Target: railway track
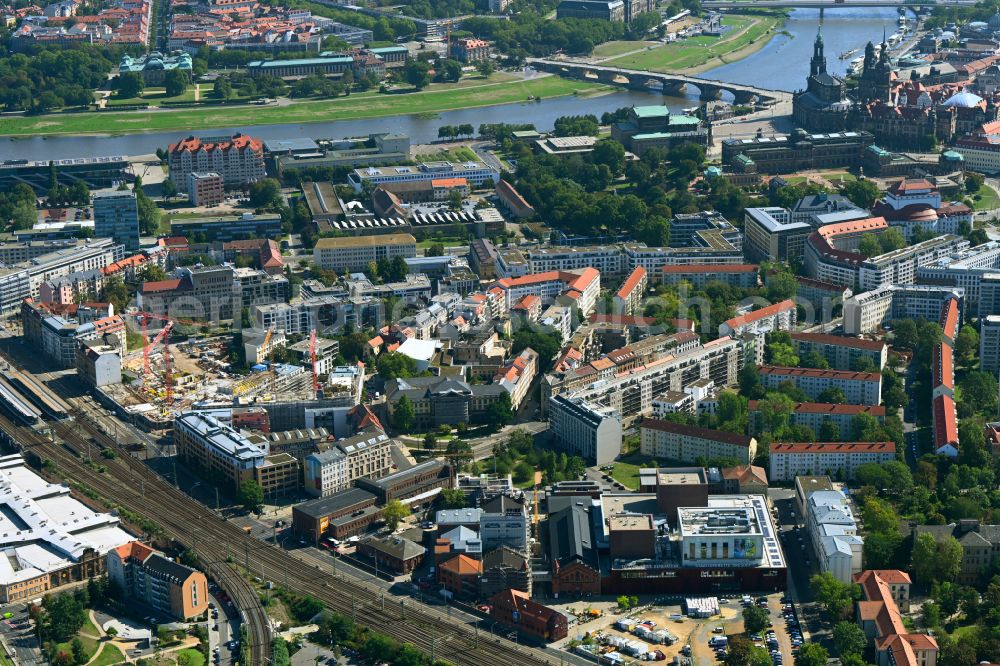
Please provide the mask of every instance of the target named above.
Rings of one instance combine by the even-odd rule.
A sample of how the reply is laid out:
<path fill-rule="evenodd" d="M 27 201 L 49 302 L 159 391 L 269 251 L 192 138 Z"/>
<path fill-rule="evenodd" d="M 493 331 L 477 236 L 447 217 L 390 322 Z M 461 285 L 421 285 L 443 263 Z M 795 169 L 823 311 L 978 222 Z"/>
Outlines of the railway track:
<path fill-rule="evenodd" d="M 410 600 L 387 599 L 384 591 L 349 577 L 331 575 L 285 551 L 247 535 L 177 489 L 144 464 L 132 458 L 119 444 L 100 430 L 85 413 L 75 409 L 75 421 L 51 423 L 54 434 L 76 452 L 0 416 L 0 429 L 6 430 L 26 450 L 51 460 L 72 478 L 87 485 L 113 502 L 156 523 L 166 534 L 194 550 L 211 573 L 239 607 L 249 631 L 254 664 L 265 664 L 269 658 L 270 624 L 255 591 L 234 566 L 240 562 L 252 575 L 318 599 L 329 609 L 354 619 L 359 624 L 386 633 L 401 642 L 412 644 L 435 658 L 472 666 L 559 664 L 562 660 L 539 650 L 516 645 L 449 617 L 444 613 Z M 102 461 L 108 470 L 104 474 L 82 461 L 89 447 L 98 451 L 106 446 L 119 454 L 116 460 Z"/>

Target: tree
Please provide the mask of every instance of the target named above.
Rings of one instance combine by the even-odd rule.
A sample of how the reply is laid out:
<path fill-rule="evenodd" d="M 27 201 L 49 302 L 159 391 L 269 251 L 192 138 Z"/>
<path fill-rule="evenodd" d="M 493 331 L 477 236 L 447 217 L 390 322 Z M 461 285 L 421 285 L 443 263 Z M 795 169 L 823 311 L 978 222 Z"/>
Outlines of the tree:
<path fill-rule="evenodd" d="M 941 612 L 940 607 L 932 599 L 924 602 L 921 608 L 921 620 L 925 628 L 935 628 L 940 625 L 941 617 Z"/>
<path fill-rule="evenodd" d="M 841 193 L 855 204 L 861 208 L 870 209 L 881 194 L 880 190 L 876 184 L 869 180 L 857 180 L 846 183 L 841 189 Z"/>
<path fill-rule="evenodd" d="M 957 383 L 962 399 L 957 401 L 960 419 L 976 414 L 995 414 L 997 410 L 998 385 L 997 379 L 992 373 L 981 371 L 970 371 Z"/>
<path fill-rule="evenodd" d="M 724 661 L 727 666 L 770 666 L 771 662 L 767 652 L 762 648 L 757 647 L 744 636 L 731 636 L 728 647 L 728 653 Z"/>
<path fill-rule="evenodd" d="M 862 655 L 867 645 L 867 638 L 863 630 L 854 622 L 838 622 L 834 627 L 833 632 L 833 643 L 838 655 L 843 657 L 849 654 L 853 654 Z"/>
<path fill-rule="evenodd" d="M 408 396 L 403 395 L 396 404 L 392 412 L 392 422 L 397 431 L 404 433 L 411 431 L 413 428 L 415 416 L 415 408 Z"/>
<path fill-rule="evenodd" d="M 485 423 L 495 430 L 497 430 L 510 423 L 513 418 L 513 408 L 510 395 L 507 391 L 503 391 L 495 401 L 487 408 L 485 418 Z"/>
<path fill-rule="evenodd" d="M 411 377 L 417 374 L 417 367 L 416 362 L 413 358 L 397 352 L 385 352 L 378 357 L 376 364 L 378 375 L 386 380 Z"/>
<path fill-rule="evenodd" d="M 832 619 L 839 619 L 845 617 L 851 610 L 855 601 L 860 598 L 860 589 L 857 585 L 840 582 L 831 572 L 825 572 L 813 576 L 810 580 L 810 588 L 817 602 L 821 604 Z"/>
<path fill-rule="evenodd" d="M 958 336 L 955 342 L 955 352 L 962 361 L 966 363 L 972 363 L 979 351 L 979 335 L 974 328 L 967 324 L 958 331 Z"/>
<path fill-rule="evenodd" d="M 228 76 L 221 76 L 213 83 L 213 94 L 216 98 L 228 100 L 233 96 L 233 86 Z"/>
<path fill-rule="evenodd" d="M 869 258 L 880 255 L 882 252 L 882 248 L 877 237 L 874 235 L 869 234 L 862 237 L 861 242 L 860 240 L 858 251 L 867 258 Z"/>
<path fill-rule="evenodd" d="M 425 61 L 414 59 L 410 59 L 407 63 L 403 71 L 403 76 L 405 81 L 419 90 L 425 88 L 431 81 L 430 72 L 430 64 Z"/>
<path fill-rule="evenodd" d="M 819 430 L 818 436 L 818 440 L 822 442 L 837 442 L 841 440 L 839 425 L 831 419 L 824 419 Z"/>
<path fill-rule="evenodd" d="M 961 544 L 951 536 L 947 537 L 939 542 L 929 533 L 920 533 L 915 538 L 912 550 L 912 568 L 917 581 L 928 585 L 935 582 L 954 580 L 959 573 L 963 551 Z"/>
<path fill-rule="evenodd" d="M 468 498 L 463 490 L 456 488 L 443 488 L 439 495 L 439 501 L 442 509 L 456 509 L 468 506 Z"/>
<path fill-rule="evenodd" d="M 435 67 L 438 80 L 448 82 L 456 82 L 461 78 L 462 72 L 462 64 L 453 59 L 443 59 L 438 61 Z"/>
<path fill-rule="evenodd" d="M 172 199 L 178 195 L 178 190 L 173 180 L 167 177 L 162 184 L 162 194 L 164 199 L 168 200 Z"/>
<path fill-rule="evenodd" d="M 880 533 L 899 534 L 899 519 L 894 509 L 890 503 L 875 496 L 870 496 L 864 499 L 862 514 L 866 527 L 871 531 Z"/>
<path fill-rule="evenodd" d="M 511 351 L 513 355 L 519 354 L 523 349 L 530 348 L 538 353 L 540 374 L 547 372 L 553 363 L 555 356 L 560 350 L 562 346 L 562 335 L 550 326 L 534 326 L 530 328 L 520 328 L 514 333 Z"/>
<path fill-rule="evenodd" d="M 825 666 L 829 657 L 828 651 L 820 643 L 811 642 L 805 644 L 800 648 L 798 656 L 796 658 L 796 666 Z"/>
<path fill-rule="evenodd" d="M 751 634 L 762 632 L 770 623 L 768 610 L 755 604 L 749 606 L 743 610 L 744 631 Z"/>
<path fill-rule="evenodd" d="M 394 499 L 389 501 L 383 509 L 383 519 L 390 530 L 395 530 L 403 519 L 410 515 L 410 511 L 409 507 L 398 500 Z"/>
<path fill-rule="evenodd" d="M 252 479 L 247 479 L 240 484 L 237 496 L 237 502 L 245 509 L 250 512 L 259 513 L 263 505 L 264 499 L 263 489 L 257 481 Z"/>
<path fill-rule="evenodd" d="M 793 274 L 786 272 L 780 272 L 766 278 L 766 295 L 767 299 L 773 302 L 779 302 L 790 298 L 796 294 L 798 287 L 798 283 Z"/>
<path fill-rule="evenodd" d="M 464 201 L 462 194 L 459 190 L 456 189 L 449 192 L 447 201 L 449 210 L 456 212 L 461 211 L 463 207 Z"/>
<path fill-rule="evenodd" d="M 622 144 L 615 140 L 611 139 L 601 139 L 595 143 L 591 158 L 593 163 L 598 165 L 602 164 L 607 165 L 613 175 L 618 176 L 623 172 L 625 164 L 625 150 Z"/>
<path fill-rule="evenodd" d="M 86 664 L 89 660 L 89 656 L 83 643 L 79 637 L 74 637 L 71 643 L 71 649 L 73 658 L 76 664 Z"/>
<path fill-rule="evenodd" d="M 134 187 L 136 198 L 141 233 L 145 235 L 157 235 L 159 228 L 161 210 L 146 194 L 142 186 L 141 177 L 136 177 Z"/>
<path fill-rule="evenodd" d="M 270 178 L 265 178 L 251 184 L 249 190 L 249 194 L 250 204 L 257 208 L 268 208 L 280 206 L 281 202 L 281 188 L 280 184 L 276 179 Z"/>
<path fill-rule="evenodd" d="M 167 97 L 175 97 L 183 94 L 187 87 L 188 83 L 187 75 L 182 71 L 177 69 L 167 70 L 164 79 L 164 84 Z"/>
<path fill-rule="evenodd" d="M 965 188 L 968 193 L 974 193 L 979 191 L 983 186 L 985 179 L 983 175 L 975 172 L 967 171 L 965 174 Z"/>
<path fill-rule="evenodd" d="M 830 387 L 821 392 L 817 397 L 817 401 L 823 403 L 842 404 L 846 403 L 846 397 L 843 390 L 837 387 Z"/>
<path fill-rule="evenodd" d="M 115 78 L 115 89 L 120 98 L 133 98 L 141 96 L 144 88 L 144 81 L 140 74 L 133 72 L 124 73 Z"/>
<path fill-rule="evenodd" d="M 350 640 L 355 635 L 355 628 L 352 620 L 348 617 L 335 613 L 324 611 L 317 620 L 317 624 L 318 628 L 315 637 L 318 643 L 325 645 L 337 644 L 338 645 Z"/>
<path fill-rule="evenodd" d="M 485 58 L 477 62 L 476 67 L 478 72 L 482 77 L 487 78 L 495 71 L 495 66 L 492 60 L 488 58 Z"/>

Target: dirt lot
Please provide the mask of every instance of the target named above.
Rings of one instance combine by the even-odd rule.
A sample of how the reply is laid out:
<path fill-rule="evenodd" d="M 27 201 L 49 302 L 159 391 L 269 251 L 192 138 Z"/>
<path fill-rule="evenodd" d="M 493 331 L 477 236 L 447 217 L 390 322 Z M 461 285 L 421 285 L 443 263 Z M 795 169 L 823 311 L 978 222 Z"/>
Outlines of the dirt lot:
<path fill-rule="evenodd" d="M 638 610 L 621 613 L 614 602 L 609 600 L 589 602 L 577 601 L 558 604 L 547 603 L 568 615 L 579 619 L 570 623 L 568 638 L 553 645 L 564 648 L 572 640 L 583 640 L 585 636 L 599 631 L 610 636 L 618 636 L 645 643 L 649 646 L 648 651 L 661 650 L 669 661 L 680 654 L 685 644 L 691 645 L 693 666 L 709 666 L 718 662 L 708 643 L 715 627 L 724 627 L 724 635 L 735 635 L 743 632 L 742 608 L 739 595 L 728 600 L 720 599 L 720 614 L 707 619 L 697 619 L 684 616 L 682 607 L 678 604 L 643 606 Z M 628 616 L 640 621 L 651 620 L 656 623 L 656 630 L 664 629 L 679 638 L 673 645 L 653 645 L 614 627 L 615 621 Z M 769 595 L 769 608 L 782 652 L 787 664 L 791 663 L 791 648 L 785 625 L 780 614 L 782 592 Z M 589 608 L 601 612 L 601 616 L 587 620 L 586 612 Z M 671 619 L 676 615 L 682 615 L 681 619 Z"/>

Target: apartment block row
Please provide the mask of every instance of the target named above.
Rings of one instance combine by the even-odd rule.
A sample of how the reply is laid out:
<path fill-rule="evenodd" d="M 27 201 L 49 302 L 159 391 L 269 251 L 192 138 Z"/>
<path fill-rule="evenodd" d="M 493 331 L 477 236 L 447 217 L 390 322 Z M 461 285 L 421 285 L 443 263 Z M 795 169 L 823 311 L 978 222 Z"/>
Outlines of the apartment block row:
<path fill-rule="evenodd" d="M 791 481 L 798 476 L 811 476 L 817 474 L 823 474 L 844 480 L 853 479 L 859 466 L 870 463 L 881 464 L 896 459 L 896 445 L 892 442 L 831 442 L 797 443 L 772 442 L 769 451 L 769 478 L 773 481 Z"/>
<path fill-rule="evenodd" d="M 943 306 L 950 300 L 955 299 L 960 315 L 964 310 L 964 289 L 956 287 L 921 285 L 883 285 L 877 289 L 853 295 L 845 301 L 843 311 L 844 331 L 846 336 L 873 334 L 886 324 L 897 319 L 926 319 L 934 321 L 939 319 Z"/>
<path fill-rule="evenodd" d="M 767 390 L 775 390 L 782 382 L 790 381 L 813 400 L 818 400 L 822 393 L 830 389 L 838 389 L 843 392 L 846 403 L 856 405 L 881 405 L 881 395 L 882 377 L 880 372 L 859 372 L 835 370 L 822 370 L 807 368 L 798 368 L 764 365 L 759 370 L 761 380 Z"/>

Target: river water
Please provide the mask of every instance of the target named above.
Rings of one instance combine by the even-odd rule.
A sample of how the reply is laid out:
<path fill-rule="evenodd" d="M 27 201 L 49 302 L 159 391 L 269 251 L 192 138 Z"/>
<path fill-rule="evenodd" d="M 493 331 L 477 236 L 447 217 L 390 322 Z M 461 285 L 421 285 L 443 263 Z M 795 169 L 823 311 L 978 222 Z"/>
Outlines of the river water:
<path fill-rule="evenodd" d="M 657 94 L 623 90 L 604 95 L 587 97 L 565 97 L 441 113 L 433 118 L 405 115 L 356 121 L 341 121 L 310 124 L 274 125 L 214 129 L 202 131 L 192 130 L 194 134 L 219 136 L 226 133 L 244 132 L 270 139 L 310 137 L 319 138 L 337 138 L 367 135 L 374 132 L 400 132 L 409 135 L 415 144 L 436 140 L 439 126 L 504 122 L 532 123 L 540 130 L 550 129 L 559 116 L 592 113 L 597 115 L 625 106 L 661 103 L 676 111 L 697 104 L 696 95 L 688 98 L 668 97 Z M 767 45 L 745 59 L 707 71 L 702 76 L 711 79 L 752 84 L 767 88 L 795 91 L 804 87 L 816 31 L 820 23 L 819 10 L 795 9 L 784 26 L 785 34 L 775 35 Z M 110 136 L 54 136 L 0 140 L 0 159 L 48 160 L 57 157 L 61 159 L 97 156 L 150 154 L 179 138 L 184 133 L 172 131 Z M 862 54 L 864 45 L 868 40 L 880 41 L 884 30 L 890 34 L 896 31 L 897 12 L 890 8 L 846 8 L 825 11 L 823 33 L 829 72 L 844 73 L 848 61 L 839 59 L 840 54 L 849 49 L 862 49 L 854 57 Z"/>

